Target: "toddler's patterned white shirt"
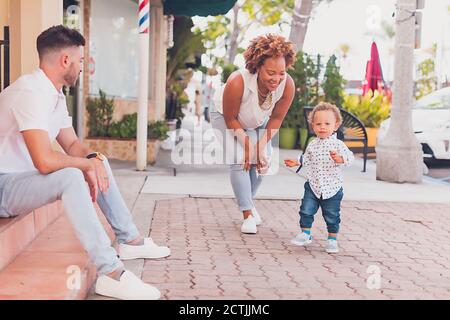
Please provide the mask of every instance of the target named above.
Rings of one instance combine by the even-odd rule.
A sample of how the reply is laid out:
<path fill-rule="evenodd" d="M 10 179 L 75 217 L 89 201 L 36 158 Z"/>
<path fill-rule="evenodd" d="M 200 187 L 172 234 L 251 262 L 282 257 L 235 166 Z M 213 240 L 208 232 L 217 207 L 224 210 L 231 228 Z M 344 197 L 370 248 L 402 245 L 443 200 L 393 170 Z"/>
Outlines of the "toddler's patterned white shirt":
<path fill-rule="evenodd" d="M 308 144 L 308 146 L 302 158 L 302 165 L 306 170 L 306 175 L 312 190 L 318 199 L 319 198 L 328 199 L 332 197 L 340 190 L 343 185 L 343 178 L 342 167 L 351 165 L 354 160 L 354 155 L 342 141 L 337 139 L 335 134 L 326 139 L 316 138 Z M 331 158 L 330 151 L 337 151 L 338 155 L 342 156 L 344 160 L 344 164 L 338 164 Z"/>

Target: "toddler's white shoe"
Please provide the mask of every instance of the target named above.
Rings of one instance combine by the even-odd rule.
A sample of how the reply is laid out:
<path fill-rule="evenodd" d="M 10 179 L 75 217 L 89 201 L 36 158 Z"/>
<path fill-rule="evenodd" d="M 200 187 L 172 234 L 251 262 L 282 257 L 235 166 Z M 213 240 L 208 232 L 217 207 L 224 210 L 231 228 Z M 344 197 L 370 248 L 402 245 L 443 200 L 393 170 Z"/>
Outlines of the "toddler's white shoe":
<path fill-rule="evenodd" d="M 338 243 L 337 240 L 329 239 L 327 241 L 326 252 L 329 253 L 338 253 L 339 251 Z"/>
<path fill-rule="evenodd" d="M 296 237 L 291 240 L 291 244 L 293 244 L 299 246 L 305 246 L 311 243 L 312 243 L 312 236 L 306 233 L 302 232 L 296 236 Z"/>

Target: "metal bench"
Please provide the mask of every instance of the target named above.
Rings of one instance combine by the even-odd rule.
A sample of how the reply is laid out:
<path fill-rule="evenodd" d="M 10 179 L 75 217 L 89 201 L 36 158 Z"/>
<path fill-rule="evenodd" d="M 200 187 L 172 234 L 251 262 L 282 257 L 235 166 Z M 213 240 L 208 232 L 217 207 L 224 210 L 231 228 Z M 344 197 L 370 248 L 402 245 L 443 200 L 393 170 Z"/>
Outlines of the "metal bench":
<path fill-rule="evenodd" d="M 340 108 L 341 116 L 342 114 L 343 121 L 342 125 L 338 128 L 337 133 L 337 138 L 343 141 L 360 142 L 363 144 L 363 155 L 364 159 L 363 172 L 366 172 L 366 166 L 368 151 L 368 137 L 366 129 L 362 122 L 354 115 Z M 308 121 L 308 115 L 314 109 L 311 107 L 304 107 L 304 115 L 305 121 L 307 125 L 307 132 L 308 132 L 305 145 L 305 151 L 311 137 L 315 137 L 315 134 L 311 126 Z"/>

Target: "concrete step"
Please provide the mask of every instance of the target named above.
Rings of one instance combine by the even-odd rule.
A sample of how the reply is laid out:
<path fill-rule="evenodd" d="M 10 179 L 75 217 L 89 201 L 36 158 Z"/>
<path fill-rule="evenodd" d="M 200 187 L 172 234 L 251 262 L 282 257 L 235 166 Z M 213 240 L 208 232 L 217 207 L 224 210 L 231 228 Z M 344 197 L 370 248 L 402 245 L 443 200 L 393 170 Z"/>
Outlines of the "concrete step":
<path fill-rule="evenodd" d="M 49 227 L 45 229 L 25 248 L 0 272 L 0 299 L 11 300 L 42 300 L 85 299 L 96 278 L 96 268 L 90 261 L 85 251 L 77 238 L 68 218 L 64 215 L 60 215 Z M 97 207 L 100 219 L 112 241 L 114 240 L 114 233 L 101 212 Z M 32 230 L 30 226 L 20 228 L 14 235 L 15 239 L 20 239 L 25 236 Z M 54 204 L 57 209 L 60 204 Z M 26 224 L 31 222 L 22 222 Z"/>
<path fill-rule="evenodd" d="M 14 218 L 6 219 L 0 219 L 0 271 L 4 268 L 26 248 L 46 227 L 54 222 L 63 212 L 61 202 L 55 202 L 26 214 Z"/>

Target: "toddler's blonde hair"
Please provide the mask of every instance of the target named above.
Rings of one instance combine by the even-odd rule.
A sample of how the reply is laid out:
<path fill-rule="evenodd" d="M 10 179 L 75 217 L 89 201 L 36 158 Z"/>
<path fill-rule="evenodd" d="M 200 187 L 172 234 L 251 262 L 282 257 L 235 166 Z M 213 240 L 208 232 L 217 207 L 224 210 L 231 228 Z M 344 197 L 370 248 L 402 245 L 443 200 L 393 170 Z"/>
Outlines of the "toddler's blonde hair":
<path fill-rule="evenodd" d="M 339 109 L 336 105 L 326 102 L 320 102 L 319 104 L 315 106 L 308 116 L 308 122 L 312 125 L 315 114 L 319 111 L 332 111 L 334 114 L 339 127 L 342 123 L 343 119 Z"/>

